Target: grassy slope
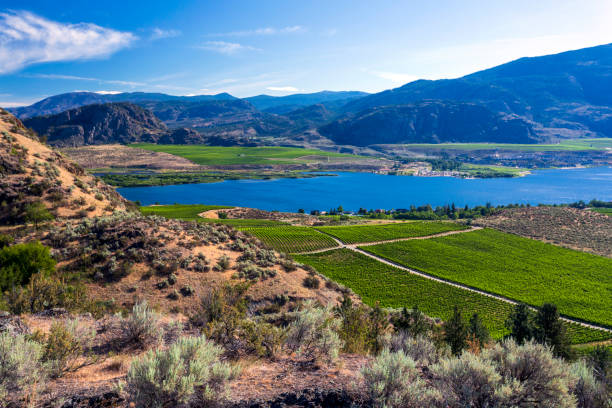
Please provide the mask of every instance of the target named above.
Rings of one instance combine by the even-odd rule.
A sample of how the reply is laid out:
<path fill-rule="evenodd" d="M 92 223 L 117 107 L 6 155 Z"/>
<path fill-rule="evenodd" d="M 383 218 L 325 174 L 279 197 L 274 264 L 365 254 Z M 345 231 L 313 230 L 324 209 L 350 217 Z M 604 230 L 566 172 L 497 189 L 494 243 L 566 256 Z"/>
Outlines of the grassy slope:
<path fill-rule="evenodd" d="M 591 208 L 591 210 L 599 213 L 612 216 L 612 208 Z"/>
<path fill-rule="evenodd" d="M 321 151 L 320 150 L 296 148 L 282 147 L 226 147 L 195 145 L 167 145 L 145 144 L 135 144 L 131 146 L 158 152 L 164 152 L 183 157 L 201 165 L 238 165 L 261 164 L 293 164 L 302 162 L 321 161 L 307 158 L 300 160 L 294 160 L 306 156 L 342 157 L 346 158 L 359 159 L 359 156 Z"/>
<path fill-rule="evenodd" d="M 612 326 L 612 259 L 576 251 L 492 230 L 486 229 L 467 233 L 424 240 L 407 241 L 366 247 L 364 249 L 383 257 L 430 274 L 502 295 L 537 306 L 547 302 L 557 304 L 561 313 L 581 319 Z"/>
<path fill-rule="evenodd" d="M 285 227 L 263 228 L 240 228 L 244 231 L 254 235 L 267 245 L 278 251 L 287 253 L 304 252 L 328 248 L 332 248 L 337 246 L 336 242 L 330 237 L 310 227 L 284 226 Z"/>
<path fill-rule="evenodd" d="M 478 313 L 494 338 L 500 338 L 507 333 L 504 323 L 512 309 L 512 305 L 492 298 L 420 277 L 376 261 L 364 255 L 345 249 L 339 249 L 311 255 L 294 255 L 296 260 L 310 265 L 326 276 L 353 289 L 366 304 L 373 305 L 378 302 L 384 307 L 412 307 L 416 305 L 428 315 L 445 319 L 451 317 L 454 305 L 461 309 L 466 319 L 473 313 Z M 588 329 L 575 324 L 567 325 L 574 344 L 606 339 L 610 337 L 608 333 Z"/>
<path fill-rule="evenodd" d="M 409 148 L 429 149 L 468 150 L 507 150 L 530 151 L 573 151 L 596 150 L 602 150 L 608 148 L 612 148 L 612 138 L 599 138 L 597 139 L 576 139 L 564 141 L 558 144 L 512 144 L 490 143 L 451 143 L 429 144 L 409 144 L 401 145 Z"/>
<path fill-rule="evenodd" d="M 416 222 L 395 223 L 375 225 L 341 226 L 320 227 L 316 228 L 335 237 L 346 243 L 355 243 L 372 242 L 402 238 L 425 236 L 449 231 L 462 230 L 468 228 L 460 224 L 448 222 L 424 221 L 414 221 Z"/>

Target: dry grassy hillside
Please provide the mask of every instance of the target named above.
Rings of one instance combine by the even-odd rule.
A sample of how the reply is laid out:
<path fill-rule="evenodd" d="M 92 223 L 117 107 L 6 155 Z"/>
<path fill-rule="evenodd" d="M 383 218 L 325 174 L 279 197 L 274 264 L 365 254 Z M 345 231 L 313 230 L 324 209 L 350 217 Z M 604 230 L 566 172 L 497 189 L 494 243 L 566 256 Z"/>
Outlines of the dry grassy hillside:
<path fill-rule="evenodd" d="M 126 201 L 110 187 L 88 174 L 80 167 L 49 147 L 39 142 L 37 136 L 31 131 L 25 128 L 21 122 L 6 111 L 0 109 L 0 224 L 11 225 L 23 223 L 27 206 L 36 201 L 42 202 L 57 218 L 70 218 L 111 214 L 114 210 L 126 210 Z"/>

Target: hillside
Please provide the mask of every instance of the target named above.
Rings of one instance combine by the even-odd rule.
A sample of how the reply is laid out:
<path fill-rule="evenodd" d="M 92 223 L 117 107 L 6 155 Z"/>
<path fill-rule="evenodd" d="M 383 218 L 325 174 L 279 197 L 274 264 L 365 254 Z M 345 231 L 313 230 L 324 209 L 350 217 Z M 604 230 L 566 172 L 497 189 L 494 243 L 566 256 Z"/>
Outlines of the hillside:
<path fill-rule="evenodd" d="M 27 206 L 39 201 L 57 218 L 67 218 L 83 216 L 95 216 L 111 214 L 114 210 L 126 210 L 126 201 L 110 187 L 88 174 L 80 167 L 47 146 L 40 143 L 35 135 L 25 128 L 20 121 L 4 110 L 0 110 L 0 204 L 0 225 L 10 225 L 23 223 Z"/>
<path fill-rule="evenodd" d="M 96 144 L 121 143 L 132 143 L 142 141 L 155 141 L 160 137 L 168 132 L 167 127 L 151 112 L 136 105 L 127 103 L 110 103 L 101 105 L 95 104 L 73 109 L 54 115 L 35 117 L 24 121 L 25 125 L 33 129 L 50 144 L 58 146 L 76 146 Z"/>
<path fill-rule="evenodd" d="M 532 58 L 524 58 L 456 79 L 444 80 L 421 80 L 409 83 L 401 87 L 371 95 L 350 102 L 343 108 L 345 112 L 354 114 L 379 106 L 410 104 L 426 99 L 473 103 L 487 108 L 493 112 L 514 115 L 533 123 L 538 140 L 542 142 L 559 138 L 612 136 L 612 77 L 609 73 L 612 67 L 612 44 Z M 506 142 L 517 143 L 512 137 Z"/>
<path fill-rule="evenodd" d="M 196 102 L 210 100 L 226 100 L 237 99 L 226 93 L 222 93 L 215 95 L 199 95 L 191 97 L 183 96 L 176 96 L 159 93 L 133 92 L 120 93 L 116 94 L 104 94 L 93 92 L 71 92 L 57 95 L 46 98 L 29 106 L 6 109 L 20 119 L 24 119 L 36 116 L 49 115 L 92 104 L 100 104 L 114 102 L 131 102 L 133 103 L 147 101 L 169 101 L 173 100 L 190 101 Z"/>
<path fill-rule="evenodd" d="M 416 143 L 466 142 L 499 142 L 511 140 L 515 143 L 535 143 L 536 139 L 530 124 L 515 117 L 505 117 L 476 104 L 459 103 L 444 101 L 422 101 L 413 104 L 376 107 L 365 110 L 349 117 L 342 118 L 321 127 L 318 132 L 339 144 L 365 146 L 377 144 Z"/>
<path fill-rule="evenodd" d="M 339 106 L 368 95 L 367 93 L 358 91 L 341 91 L 337 92 L 331 91 L 323 91 L 309 94 L 295 94 L 284 96 L 259 95 L 250 97 L 244 99 L 249 102 L 258 109 L 267 112 L 279 114 L 285 114 L 293 110 L 312 105 L 321 104 L 335 106 Z"/>

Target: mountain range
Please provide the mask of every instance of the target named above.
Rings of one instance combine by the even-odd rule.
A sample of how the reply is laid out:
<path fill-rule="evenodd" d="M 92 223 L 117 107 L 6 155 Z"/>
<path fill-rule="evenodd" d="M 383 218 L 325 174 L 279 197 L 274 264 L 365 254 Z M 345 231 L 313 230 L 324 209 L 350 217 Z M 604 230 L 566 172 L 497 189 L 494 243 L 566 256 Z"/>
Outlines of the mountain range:
<path fill-rule="evenodd" d="M 66 118 L 65 111 L 92 104 L 108 113 L 108 103 L 129 102 L 138 105 L 160 120 L 167 129 L 163 130 L 156 125 L 156 132 L 150 132 L 153 119 L 134 108 L 119 108 L 124 120 L 111 121 L 105 116 L 79 113 L 78 117 L 96 120 L 105 117 L 103 126 L 80 123 L 89 129 L 108 129 L 116 124 L 115 133 L 123 135 L 117 141 L 132 140 L 140 130 L 146 139 L 162 133 L 168 135 L 172 133 L 169 129 L 184 129 L 181 137 L 167 136 L 164 140 L 188 140 L 194 143 L 232 144 L 239 143 L 265 143 L 278 138 L 298 140 L 308 133 L 309 137 L 337 144 L 360 146 L 400 143 L 479 142 L 530 143 L 553 142 L 566 138 L 612 136 L 612 43 L 553 55 L 521 59 L 455 79 L 433 80 L 418 80 L 397 88 L 373 94 L 327 91 L 311 94 L 298 94 L 279 97 L 263 95 L 240 99 L 226 93 L 186 97 L 147 93 L 100 94 L 87 92 L 76 92 L 49 97 L 30 106 L 9 110 L 54 142 L 71 133 L 66 126 L 74 126 Z M 83 143 L 107 143 L 109 132 L 105 130 L 99 136 L 83 137 Z M 125 115 L 131 113 L 135 115 L 132 122 L 134 129 L 127 132 Z M 53 115 L 34 119 L 41 115 Z"/>

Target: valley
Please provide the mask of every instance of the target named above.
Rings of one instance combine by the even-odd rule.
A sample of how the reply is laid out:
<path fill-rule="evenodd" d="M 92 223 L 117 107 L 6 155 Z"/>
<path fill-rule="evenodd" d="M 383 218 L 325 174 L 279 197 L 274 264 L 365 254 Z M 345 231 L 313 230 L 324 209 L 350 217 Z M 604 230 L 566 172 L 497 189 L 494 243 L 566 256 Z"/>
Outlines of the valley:
<path fill-rule="evenodd" d="M 190 79 L 197 88 L 163 87 L 162 82 L 191 75 L 186 68 L 160 77 L 142 66 L 142 81 L 102 80 L 96 76 L 20 73 L 19 81 L 79 81 L 94 87 L 120 85 L 122 90 L 77 91 L 48 96 L 38 102 L 0 110 L 0 408 L 73 408 L 264 407 L 473 408 L 609 408 L 612 385 L 612 50 L 612 44 L 516 60 L 456 78 L 414 81 L 379 92 L 343 91 L 307 92 L 285 83 L 283 71 L 248 77 L 253 88 L 242 83 L 244 53 L 265 56 L 271 52 L 248 44 L 260 39 L 323 37 L 331 43 L 336 34 L 299 26 L 204 34 L 200 45 L 171 48 L 213 52 L 234 62 L 219 78 Z M 125 40 L 139 50 L 184 36 L 181 30 L 139 31 Z M 27 34 L 22 25 L 6 30 L 20 12 L 0 13 L 0 52 L 10 36 Z M 63 27 L 65 32 L 94 30 L 96 38 L 108 33 L 100 25 L 81 23 Z M 396 83 L 413 76 L 363 69 L 359 72 Z M 241 97 L 218 89 L 221 85 L 235 89 L 260 89 L 272 93 Z M 55 24 L 28 14 L 24 18 L 48 26 Z M 84 36 L 71 36 L 74 48 Z M 167 94 L 174 88 L 185 95 Z"/>

